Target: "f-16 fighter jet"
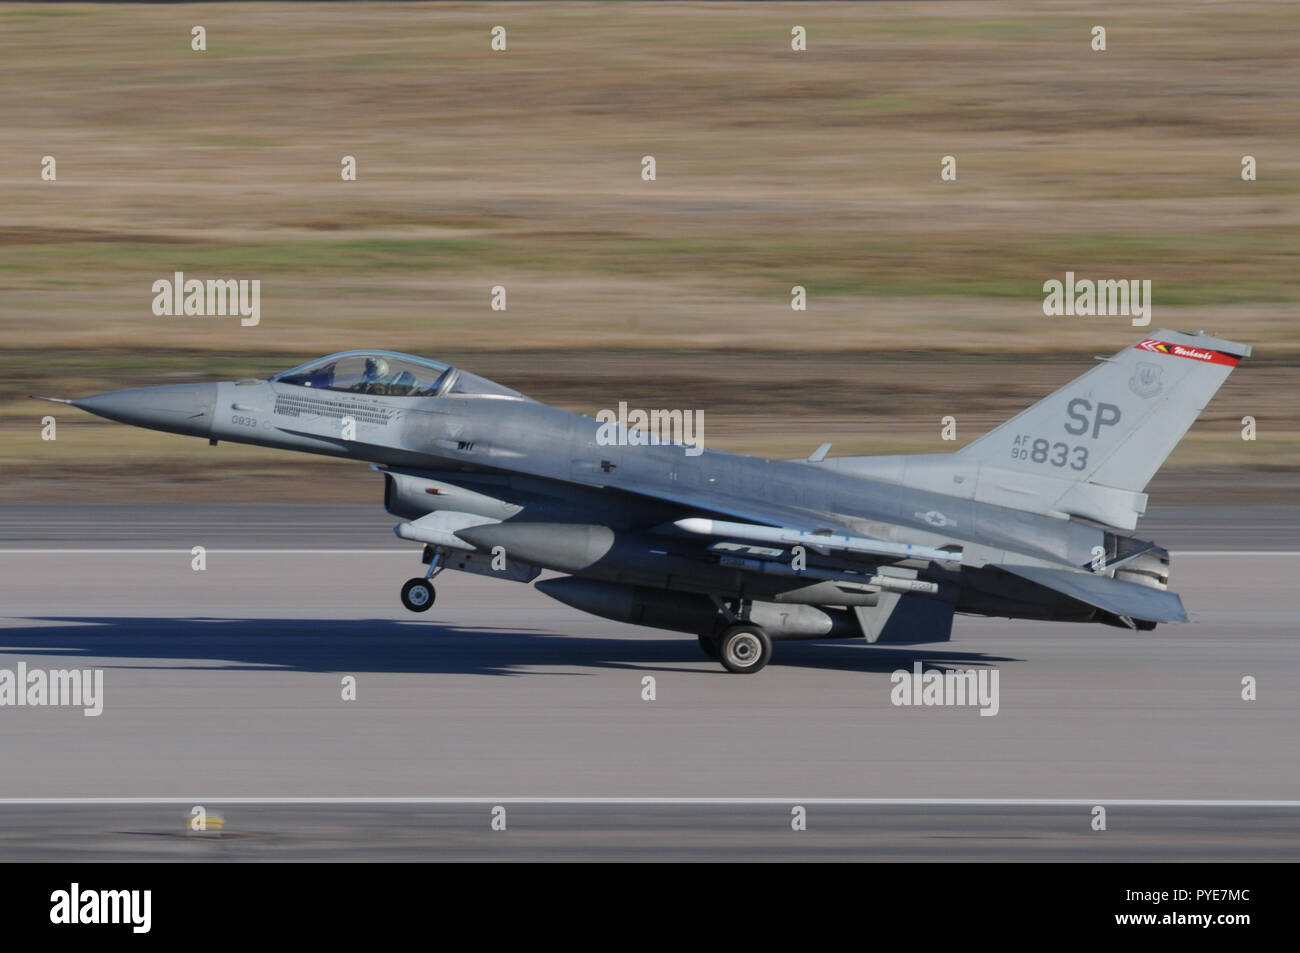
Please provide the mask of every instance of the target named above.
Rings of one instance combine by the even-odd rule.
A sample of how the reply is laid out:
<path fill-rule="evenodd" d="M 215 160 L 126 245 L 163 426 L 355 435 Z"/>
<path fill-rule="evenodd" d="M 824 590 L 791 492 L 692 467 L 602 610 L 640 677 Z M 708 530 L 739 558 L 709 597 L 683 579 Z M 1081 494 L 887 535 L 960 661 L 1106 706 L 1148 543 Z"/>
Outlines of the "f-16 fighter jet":
<path fill-rule="evenodd" d="M 947 641 L 954 613 L 1107 624 L 1139 631 L 1186 619 L 1180 598 L 1168 589 L 1170 553 L 1130 534 L 1147 506 L 1146 485 L 1241 358 L 1251 354 L 1248 346 L 1203 335 L 1161 330 L 1095 365 L 1080 377 L 955 453 L 831 458 L 823 447 L 806 460 L 777 461 L 642 439 L 615 424 L 548 406 L 463 369 L 406 354 L 356 350 L 323 357 L 264 380 L 173 385 L 111 392 L 66 402 L 111 420 L 169 432 L 367 461 L 384 476 L 384 503 L 399 537 L 420 545 L 426 572 L 401 586 L 401 601 L 412 612 L 426 612 L 436 601 L 432 579 L 449 569 L 532 584 L 551 598 L 607 619 L 694 634 L 702 650 L 734 673 L 756 673 L 768 663 L 776 640 L 862 637 L 872 644 Z"/>

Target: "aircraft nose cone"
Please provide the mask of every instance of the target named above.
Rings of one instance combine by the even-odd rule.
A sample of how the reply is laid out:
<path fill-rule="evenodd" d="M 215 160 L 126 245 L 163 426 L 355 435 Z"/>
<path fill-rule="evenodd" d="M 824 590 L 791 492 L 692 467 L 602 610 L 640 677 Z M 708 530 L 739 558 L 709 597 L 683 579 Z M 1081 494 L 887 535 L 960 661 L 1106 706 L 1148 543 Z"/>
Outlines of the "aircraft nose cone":
<path fill-rule="evenodd" d="M 195 383 L 114 391 L 72 400 L 72 405 L 105 418 L 137 426 L 177 433 L 199 436 L 210 436 L 217 397 L 217 383 Z"/>

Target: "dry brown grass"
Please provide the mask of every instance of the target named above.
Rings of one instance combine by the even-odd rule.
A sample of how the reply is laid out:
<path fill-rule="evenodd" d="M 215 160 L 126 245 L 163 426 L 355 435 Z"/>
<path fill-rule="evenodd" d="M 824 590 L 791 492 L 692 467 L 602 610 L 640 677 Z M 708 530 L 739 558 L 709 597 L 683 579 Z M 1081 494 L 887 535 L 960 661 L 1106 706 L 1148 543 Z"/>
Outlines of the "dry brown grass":
<path fill-rule="evenodd" d="M 1156 326 L 1202 328 L 1256 344 L 1260 362 L 1293 369 L 1299 353 L 1300 178 L 1299 7 L 1289 3 L 1023 4 L 1007 3 L 789 5 L 672 4 L 0 6 L 0 342 L 7 379 L 0 387 L 0 460 L 16 479 L 46 459 L 27 439 L 41 408 L 19 401 L 25 392 L 81 392 L 80 382 L 166 382 L 213 365 L 269 367 L 365 343 L 457 358 L 492 373 L 495 353 L 593 351 L 586 364 L 608 368 L 578 395 L 540 387 L 579 410 L 654 386 L 675 364 L 641 361 L 642 352 L 720 352 L 686 366 L 720 386 L 705 398 L 722 445 L 773 453 L 801 452 L 815 429 L 892 450 L 924 445 L 931 425 L 918 408 L 987 386 L 965 369 L 904 372 L 888 416 L 862 392 L 859 365 L 832 361 L 835 377 L 746 406 L 727 395 L 787 376 L 725 359 L 731 349 L 824 355 L 925 350 L 950 354 L 1083 356 L 1115 350 L 1137 334 L 1123 318 L 1047 319 L 1041 313 L 1041 282 L 1066 272 L 1153 280 Z M 193 276 L 261 278 L 263 324 L 152 316 L 150 283 L 181 269 Z M 1267 390 L 1240 395 L 1276 419 L 1268 463 L 1296 465 L 1296 374 L 1274 374 Z M 167 462 L 167 437 L 127 434 L 60 449 L 94 467 L 115 455 L 137 465 Z M 1240 445 L 1197 434 L 1173 464 L 1242 459 Z M 987 413 L 995 420 L 1015 410 L 1021 389 L 1001 387 Z M 488 29 L 498 22 L 509 28 L 509 52 L 488 51 Z M 810 52 L 789 51 L 791 24 L 809 28 Z M 509 312 L 488 310 L 493 284 L 509 287 Z M 958 182 L 939 181 L 939 158 L 958 156 Z M 790 312 L 791 285 L 809 288 L 810 310 Z M 358 157 L 359 181 L 339 181 L 341 155 Z M 1108 27 L 1108 52 L 1088 49 L 1093 23 Z M 1241 182 L 1240 157 L 1258 157 L 1260 181 Z M 208 52 L 189 51 L 190 26 L 207 27 Z M 659 180 L 640 180 L 639 158 L 657 156 Z M 56 156 L 58 182 L 40 181 L 39 160 Z M 926 420 L 906 435 L 889 420 Z"/>

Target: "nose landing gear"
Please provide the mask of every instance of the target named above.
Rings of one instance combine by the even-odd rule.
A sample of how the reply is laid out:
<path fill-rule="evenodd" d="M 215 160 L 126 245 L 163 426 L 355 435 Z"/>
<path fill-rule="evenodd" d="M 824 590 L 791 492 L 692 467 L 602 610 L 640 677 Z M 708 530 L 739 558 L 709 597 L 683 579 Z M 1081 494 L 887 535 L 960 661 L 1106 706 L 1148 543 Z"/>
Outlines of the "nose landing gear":
<path fill-rule="evenodd" d="M 400 599 L 404 607 L 413 612 L 423 612 L 432 607 L 436 599 L 436 590 L 429 580 L 439 574 L 443 568 L 441 564 L 442 554 L 434 548 L 426 546 L 423 555 L 429 567 L 424 577 L 417 577 L 410 579 L 402 586 Z"/>
<path fill-rule="evenodd" d="M 436 589 L 424 578 L 419 577 L 408 580 L 403 586 L 401 592 L 401 600 L 404 607 L 413 612 L 420 612 L 427 611 L 434 604 L 436 597 Z"/>

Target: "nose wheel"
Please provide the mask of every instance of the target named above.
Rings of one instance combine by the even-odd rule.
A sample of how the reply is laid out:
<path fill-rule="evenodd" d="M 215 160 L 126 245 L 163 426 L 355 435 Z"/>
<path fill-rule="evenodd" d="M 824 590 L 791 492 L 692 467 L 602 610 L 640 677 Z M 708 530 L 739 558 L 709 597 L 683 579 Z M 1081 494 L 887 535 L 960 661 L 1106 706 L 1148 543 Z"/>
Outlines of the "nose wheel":
<path fill-rule="evenodd" d="M 403 585 L 401 592 L 401 600 L 404 607 L 413 612 L 424 612 L 433 606 L 436 598 L 436 590 L 426 578 L 412 578 Z"/>
<path fill-rule="evenodd" d="M 401 589 L 401 602 L 406 609 L 413 612 L 423 612 L 432 607 L 436 599 L 436 591 L 430 580 L 442 572 L 442 552 L 434 547 L 426 545 L 422 553 L 422 561 L 429 567 L 424 577 L 417 577 L 408 580 Z"/>
<path fill-rule="evenodd" d="M 744 624 L 738 624 L 726 627 L 718 641 L 719 660 L 725 669 L 732 673 L 750 674 L 760 671 L 769 662 L 772 652 L 771 638 L 760 627 Z"/>

